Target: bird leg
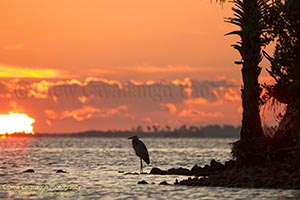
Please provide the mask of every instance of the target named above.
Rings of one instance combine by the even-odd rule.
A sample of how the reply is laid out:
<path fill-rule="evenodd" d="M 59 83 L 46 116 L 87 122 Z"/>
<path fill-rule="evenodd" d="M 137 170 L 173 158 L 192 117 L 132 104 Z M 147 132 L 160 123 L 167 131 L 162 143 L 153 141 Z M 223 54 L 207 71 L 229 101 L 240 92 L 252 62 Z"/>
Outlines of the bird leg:
<path fill-rule="evenodd" d="M 143 169 L 142 158 L 140 158 L 140 173 L 142 174 L 143 173 Z"/>

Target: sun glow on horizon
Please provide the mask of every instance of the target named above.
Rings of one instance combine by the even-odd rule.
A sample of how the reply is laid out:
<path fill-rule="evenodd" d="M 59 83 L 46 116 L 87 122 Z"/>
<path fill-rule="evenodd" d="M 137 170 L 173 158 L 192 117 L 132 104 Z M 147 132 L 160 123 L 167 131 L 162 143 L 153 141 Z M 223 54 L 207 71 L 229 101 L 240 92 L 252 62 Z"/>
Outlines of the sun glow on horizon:
<path fill-rule="evenodd" d="M 17 133 L 34 134 L 34 131 L 33 124 L 35 121 L 36 120 L 30 117 L 26 114 L 22 113 L 15 113 L 11 111 L 10 110 L 9 114 L 0 114 L 0 134 L 10 134 Z"/>
<path fill-rule="evenodd" d="M 63 76 L 61 72 L 62 71 L 60 71 L 53 69 L 43 68 L 37 69 L 27 68 L 23 68 L 16 66 L 6 66 L 0 65 L 0 77 L 6 77 L 11 78 L 9 77 L 20 78 L 56 78 L 60 76 Z"/>

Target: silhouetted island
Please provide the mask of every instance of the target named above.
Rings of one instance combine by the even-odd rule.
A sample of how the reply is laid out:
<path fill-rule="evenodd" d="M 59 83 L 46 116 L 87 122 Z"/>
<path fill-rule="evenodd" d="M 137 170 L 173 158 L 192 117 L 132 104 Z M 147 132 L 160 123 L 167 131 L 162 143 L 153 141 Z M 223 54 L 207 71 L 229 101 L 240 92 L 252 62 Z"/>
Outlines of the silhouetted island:
<path fill-rule="evenodd" d="M 172 129 L 171 127 L 167 126 L 163 127 L 159 126 L 148 126 L 145 128 L 138 126 L 130 130 L 110 130 L 106 131 L 96 130 L 91 130 L 82 132 L 70 133 L 58 133 L 54 134 L 48 133 L 35 133 L 34 137 L 52 136 L 67 137 L 125 137 L 129 137 L 133 135 L 137 135 L 140 137 L 168 137 L 172 138 L 183 137 L 191 137 L 214 138 L 235 138 L 239 137 L 240 130 L 240 126 L 226 125 L 221 126 L 219 125 L 195 126 L 190 126 L 182 125 L 181 127 Z"/>

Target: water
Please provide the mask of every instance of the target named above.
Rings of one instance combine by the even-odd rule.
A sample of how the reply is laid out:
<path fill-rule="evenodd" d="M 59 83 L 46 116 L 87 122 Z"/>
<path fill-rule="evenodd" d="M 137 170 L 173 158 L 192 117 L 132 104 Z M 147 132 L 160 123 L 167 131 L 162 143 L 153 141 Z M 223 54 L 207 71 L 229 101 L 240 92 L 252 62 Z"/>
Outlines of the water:
<path fill-rule="evenodd" d="M 43 138 L 11 138 L 0 140 L 1 155 L 0 164 L 0 198 L 41 199 L 154 199 L 277 199 L 296 199 L 300 197 L 300 192 L 291 190 L 276 190 L 203 187 L 193 187 L 169 185 L 158 185 L 163 181 L 173 184 L 176 179 L 180 180 L 188 178 L 182 176 L 136 175 L 132 172 L 139 172 L 139 160 L 131 146 L 131 141 L 123 138 L 76 138 L 47 137 Z M 222 162 L 230 158 L 230 148 L 228 144 L 234 140 L 230 139 L 179 139 L 146 138 L 142 139 L 147 146 L 150 154 L 151 165 L 144 168 L 144 171 L 149 172 L 153 166 L 163 169 L 168 169 L 174 167 L 183 167 L 190 168 L 196 164 L 202 166 L 209 163 L 212 158 Z M 34 169 L 36 173 L 21 173 L 27 169 Z M 136 183 L 142 180 L 148 181 L 148 185 L 140 185 Z M 55 173 L 58 168 L 69 173 Z"/>

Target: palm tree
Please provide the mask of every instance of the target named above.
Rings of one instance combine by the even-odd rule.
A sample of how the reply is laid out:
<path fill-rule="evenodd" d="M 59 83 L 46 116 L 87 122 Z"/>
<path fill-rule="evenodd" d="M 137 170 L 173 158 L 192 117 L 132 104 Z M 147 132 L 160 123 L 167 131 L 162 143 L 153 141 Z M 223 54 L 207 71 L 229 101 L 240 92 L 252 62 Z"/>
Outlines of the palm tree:
<path fill-rule="evenodd" d="M 238 26 L 241 29 L 229 33 L 225 35 L 229 35 L 234 34 L 239 36 L 242 40 L 232 45 L 240 54 L 242 58 L 241 61 L 235 61 L 236 64 L 242 65 L 242 76 L 243 84 L 241 91 L 243 111 L 242 118 L 242 126 L 240 134 L 240 140 L 233 144 L 232 154 L 238 161 L 252 163 L 260 162 L 259 158 L 264 147 L 263 140 L 263 133 L 260 115 L 259 104 L 261 88 L 258 82 L 258 78 L 261 72 L 261 68 L 259 65 L 262 59 L 261 51 L 262 47 L 266 45 L 268 41 L 264 36 L 265 25 L 264 16 L 265 12 L 267 12 L 267 4 L 268 0 L 233 0 L 234 6 L 232 9 L 234 12 L 234 17 L 228 18 L 226 21 Z"/>

